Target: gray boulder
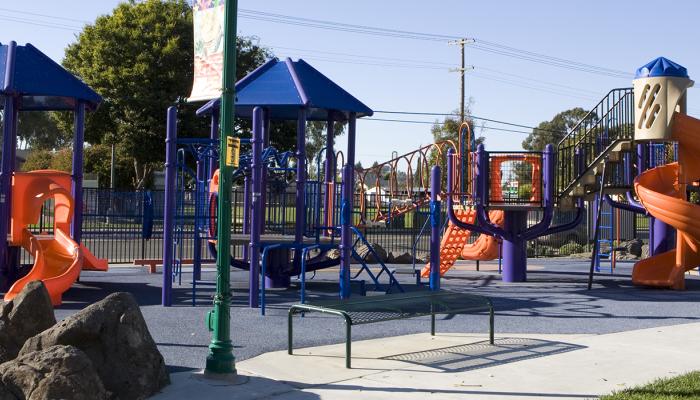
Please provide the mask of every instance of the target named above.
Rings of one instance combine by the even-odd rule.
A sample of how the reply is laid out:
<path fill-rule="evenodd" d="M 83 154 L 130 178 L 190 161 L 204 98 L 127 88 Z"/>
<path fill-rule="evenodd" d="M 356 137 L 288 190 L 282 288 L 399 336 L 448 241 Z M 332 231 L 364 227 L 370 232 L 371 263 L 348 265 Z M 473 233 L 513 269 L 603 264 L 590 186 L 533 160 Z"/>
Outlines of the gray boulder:
<path fill-rule="evenodd" d="M 394 256 L 393 252 L 390 252 L 388 257 L 388 261 L 389 263 L 398 264 L 412 264 L 413 262 L 413 257 L 410 252 L 405 252 Z M 419 264 L 418 260 L 417 260 L 416 264 Z"/>
<path fill-rule="evenodd" d="M 83 351 L 91 361 L 106 389 L 113 392 L 118 399 L 143 399 L 151 396 L 170 383 L 163 358 L 149 332 L 138 305 L 131 294 L 121 292 L 109 295 L 101 301 L 93 304 L 65 319 L 53 327 L 27 340 L 20 352 L 20 356 L 56 345 L 72 345 Z"/>
<path fill-rule="evenodd" d="M 0 363 L 12 360 L 16 357 L 25 341 L 29 338 L 53 326 L 56 322 L 50 297 L 42 281 L 34 281 L 27 284 L 15 298 L 8 302 L 0 302 Z"/>
<path fill-rule="evenodd" d="M 16 399 L 39 400 L 67 399 L 76 400 L 108 400 L 111 394 L 106 391 L 91 362 L 83 352 L 73 346 L 52 346 L 44 350 L 26 353 L 12 361 L 0 365 L 0 400 L 12 400 Z"/>
<path fill-rule="evenodd" d="M 642 245 L 640 258 L 645 259 L 643 258 L 648 258 L 650 254 L 649 245 L 647 244 L 643 244 L 645 245 Z"/>
<path fill-rule="evenodd" d="M 625 247 L 627 253 L 631 254 L 637 257 L 641 257 L 643 249 L 643 242 L 639 239 L 633 239 L 621 243 L 621 247 Z"/>
<path fill-rule="evenodd" d="M 362 244 L 357 246 L 356 249 L 357 254 L 362 258 L 364 258 L 366 263 L 378 263 L 379 261 L 386 262 L 388 258 L 387 251 L 380 245 L 376 243 L 371 243 L 370 245 L 374 252 L 373 254 L 367 245 Z"/>

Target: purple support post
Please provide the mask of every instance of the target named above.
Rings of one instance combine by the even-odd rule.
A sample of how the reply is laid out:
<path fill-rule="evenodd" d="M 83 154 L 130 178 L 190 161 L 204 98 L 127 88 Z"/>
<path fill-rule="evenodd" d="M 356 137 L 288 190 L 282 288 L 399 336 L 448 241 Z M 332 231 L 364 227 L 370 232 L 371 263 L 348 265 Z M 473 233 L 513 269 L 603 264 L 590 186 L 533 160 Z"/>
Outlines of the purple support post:
<path fill-rule="evenodd" d="M 74 210 L 71 228 L 71 235 L 74 241 L 80 244 L 82 235 L 83 205 L 83 156 L 84 134 L 85 103 L 79 102 L 75 105 L 74 116 L 74 134 L 72 164 L 72 194 L 74 202 Z"/>
<path fill-rule="evenodd" d="M 355 161 L 355 152 L 356 130 L 356 123 L 357 115 L 354 111 L 349 114 L 348 127 L 348 137 L 347 158 L 347 162 L 351 167 L 354 171 Z M 354 188 L 354 172 L 353 175 L 350 183 L 352 183 L 351 188 L 355 189 Z"/>
<path fill-rule="evenodd" d="M 436 291 L 440 289 L 440 233 L 441 223 L 440 219 L 441 205 L 438 196 L 440 192 L 441 175 L 440 171 L 440 167 L 436 165 L 432 167 L 431 174 L 430 210 L 431 227 L 430 244 L 430 263 L 429 284 L 430 290 Z"/>
<path fill-rule="evenodd" d="M 503 240 L 503 265 L 502 280 L 505 282 L 522 282 L 526 281 L 527 256 L 526 247 L 527 242 L 521 235 L 526 228 L 527 224 L 527 211 L 515 210 L 506 210 L 504 216 L 504 228 L 512 237 Z"/>
<path fill-rule="evenodd" d="M 295 243 L 302 244 L 305 226 L 306 214 L 305 194 L 306 178 L 306 158 L 305 139 L 307 115 L 304 108 L 299 110 L 297 129 L 297 147 L 296 156 L 297 160 L 296 183 L 296 192 L 295 196 L 296 206 L 295 237 Z M 299 255 L 295 255 L 295 266 L 300 266 L 300 260 Z"/>
<path fill-rule="evenodd" d="M 341 260 L 340 261 L 339 288 L 340 286 L 339 297 L 342 299 L 348 299 L 351 293 L 350 288 L 350 268 L 352 244 L 352 235 L 350 227 L 352 223 L 352 197 L 354 193 L 353 187 L 349 185 L 354 173 L 352 164 L 347 163 L 342 167 L 342 183 L 341 226 L 341 242 L 339 247 Z"/>
<path fill-rule="evenodd" d="M 204 160 L 198 160 L 196 163 L 196 175 L 197 181 L 195 187 L 194 232 L 193 247 L 193 280 L 201 280 L 201 266 L 202 262 L 201 241 L 201 228 L 203 225 L 203 218 L 202 213 L 205 202 L 204 196 L 206 188 L 205 167 Z"/>
<path fill-rule="evenodd" d="M 335 156 L 334 147 L 334 123 L 333 112 L 328 112 L 327 126 L 325 164 L 325 172 L 324 180 L 325 184 L 324 211 L 324 219 L 322 224 L 321 221 L 316 221 L 321 225 L 326 226 L 331 219 L 333 211 L 332 208 L 332 196 L 335 188 L 334 184 L 335 180 L 334 173 Z M 328 231 L 324 229 L 325 235 L 328 235 Z"/>
<path fill-rule="evenodd" d="M 210 139 L 215 140 L 219 140 L 219 120 L 220 110 L 216 107 L 212 108 L 210 131 Z M 210 180 L 214 173 L 218 168 L 218 160 L 213 157 L 211 157 L 209 161 L 209 177 L 206 178 Z"/>
<path fill-rule="evenodd" d="M 243 234 L 247 235 L 251 233 L 250 228 L 250 218 L 251 200 L 250 196 L 251 188 L 251 181 L 247 174 L 244 178 L 243 206 Z M 243 260 L 247 262 L 250 259 L 249 248 L 248 246 L 244 246 L 243 253 Z"/>
<path fill-rule="evenodd" d="M 251 212 L 250 258 L 249 279 L 249 306 L 257 309 L 259 301 L 259 278 L 261 234 L 262 220 L 262 209 L 261 199 L 263 168 L 262 162 L 263 132 L 262 134 L 263 120 L 263 109 L 260 107 L 254 107 L 252 122 L 253 126 L 252 149 L 252 188 L 251 199 L 252 197 Z"/>
<path fill-rule="evenodd" d="M 167 111 L 166 151 L 165 174 L 165 193 L 163 247 L 163 271 L 162 306 L 172 306 L 172 280 L 173 242 L 174 220 L 176 188 L 175 189 L 176 167 L 177 118 L 177 111 L 176 107 L 170 106 Z"/>
<path fill-rule="evenodd" d="M 0 272 L 2 280 L 0 288 L 4 290 L 9 289 L 11 278 L 13 274 L 12 268 L 8 262 L 8 243 L 6 239 L 9 232 L 11 205 L 11 189 L 12 177 L 14 166 L 14 161 L 11 156 L 12 152 L 13 137 L 16 135 L 14 120 L 17 115 L 15 108 L 16 102 L 14 97 L 9 95 L 5 97 L 4 108 L 3 142 L 2 161 L 0 169 L 0 266 Z"/>
<path fill-rule="evenodd" d="M 3 91 L 5 92 L 4 103 L 3 145 L 2 158 L 2 163 L 0 167 L 0 291 L 9 289 L 15 274 L 15 265 L 10 261 L 8 244 L 6 240 L 10 225 L 12 177 L 15 165 L 14 152 L 14 146 L 16 139 L 16 125 L 18 114 L 18 101 L 14 95 L 14 77 L 16 46 L 16 41 L 9 41 L 8 46 Z"/>
<path fill-rule="evenodd" d="M 264 231 L 266 218 L 268 182 L 268 169 L 265 164 L 262 169 L 261 182 L 262 182 L 261 187 L 262 187 L 260 204 L 262 217 L 260 220 L 260 232 L 263 233 Z M 270 131 L 269 110 L 263 108 L 262 113 L 262 123 L 261 127 L 262 145 L 262 149 L 269 147 L 270 143 Z"/>

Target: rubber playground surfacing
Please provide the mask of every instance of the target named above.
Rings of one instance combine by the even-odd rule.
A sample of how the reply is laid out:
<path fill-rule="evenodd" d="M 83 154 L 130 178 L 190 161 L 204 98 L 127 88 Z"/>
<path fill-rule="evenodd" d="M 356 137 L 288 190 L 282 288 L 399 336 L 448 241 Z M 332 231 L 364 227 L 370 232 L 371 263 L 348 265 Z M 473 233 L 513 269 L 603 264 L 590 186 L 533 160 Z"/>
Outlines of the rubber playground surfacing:
<path fill-rule="evenodd" d="M 497 273 L 495 262 L 481 262 L 481 272 L 475 271 L 473 262 L 461 262 L 442 279 L 442 288 L 487 296 L 492 299 L 496 312 L 496 336 L 513 333 L 544 334 L 602 334 L 700 321 L 696 306 L 700 300 L 700 277 L 696 271 L 687 276 L 687 290 L 679 291 L 632 287 L 630 276 L 633 263 L 618 262 L 614 275 L 600 273 L 595 276 L 593 291 L 586 288 L 589 261 L 563 258 L 529 259 L 528 281 L 524 283 L 503 283 Z M 109 272 L 83 272 L 80 281 L 64 295 L 64 304 L 56 309 L 56 318 L 61 319 L 113 292 L 128 291 L 135 295 L 154 338 L 172 372 L 203 368 L 211 336 L 205 325 L 206 314 L 211 308 L 212 285 L 198 287 L 196 307 L 191 306 L 190 274 L 184 273 L 182 286 L 174 285 L 174 307 L 165 308 L 160 305 L 162 274 L 148 274 L 144 268 L 128 266 L 112 266 Z M 247 271 L 232 270 L 233 304 L 231 311 L 231 335 L 237 360 L 244 360 L 267 352 L 287 349 L 287 306 L 299 301 L 297 283 L 293 280 L 290 290 L 268 290 L 267 316 L 261 316 L 259 309 L 248 308 Z M 344 333 L 342 320 L 336 317 L 310 314 L 295 320 L 294 337 L 295 348 L 341 343 Z M 353 340 L 398 336 L 429 332 L 429 318 L 415 318 L 358 326 L 353 331 Z M 489 319 L 483 314 L 438 317 L 436 332 L 487 333 Z M 338 269 L 332 268 L 318 272 L 314 279 L 307 281 L 308 299 L 337 296 Z M 416 290 L 415 279 L 410 273 L 411 265 L 392 265 L 398 270 L 396 275 L 406 290 Z M 208 267 L 203 270 L 203 280 L 215 280 L 215 271 Z M 383 294 L 369 290 L 368 295 Z"/>

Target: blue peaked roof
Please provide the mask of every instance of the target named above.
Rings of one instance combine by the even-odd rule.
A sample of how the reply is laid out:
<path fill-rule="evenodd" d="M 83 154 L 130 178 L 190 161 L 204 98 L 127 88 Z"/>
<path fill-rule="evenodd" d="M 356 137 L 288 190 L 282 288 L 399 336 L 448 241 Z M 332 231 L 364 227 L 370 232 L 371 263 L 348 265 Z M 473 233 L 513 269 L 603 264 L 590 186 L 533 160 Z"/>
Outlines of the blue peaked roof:
<path fill-rule="evenodd" d="M 635 79 L 666 76 L 671 77 L 682 77 L 687 78 L 689 77 L 686 68 L 664 57 L 659 57 L 655 59 L 637 69 L 635 75 Z"/>
<path fill-rule="evenodd" d="M 307 108 L 307 120 L 327 120 L 330 111 L 334 112 L 335 119 L 348 118 L 351 111 L 357 113 L 357 117 L 371 116 L 373 111 L 338 85 L 303 60 L 293 61 L 288 58 L 284 61 L 273 58 L 240 80 L 235 86 L 236 94 L 236 115 L 245 118 L 250 118 L 254 107 L 259 106 L 267 108 L 270 112 L 270 118 L 278 120 L 297 120 L 300 108 Z M 213 99 L 196 111 L 198 115 L 210 113 L 212 109 L 219 107 L 220 99 Z"/>
<path fill-rule="evenodd" d="M 24 46 L 17 46 L 15 42 L 4 45 L 0 44 L 0 95 L 16 95 L 21 97 L 20 110 L 72 110 L 77 101 L 85 101 L 89 109 L 95 109 L 103 99 L 87 85 L 29 43 Z"/>

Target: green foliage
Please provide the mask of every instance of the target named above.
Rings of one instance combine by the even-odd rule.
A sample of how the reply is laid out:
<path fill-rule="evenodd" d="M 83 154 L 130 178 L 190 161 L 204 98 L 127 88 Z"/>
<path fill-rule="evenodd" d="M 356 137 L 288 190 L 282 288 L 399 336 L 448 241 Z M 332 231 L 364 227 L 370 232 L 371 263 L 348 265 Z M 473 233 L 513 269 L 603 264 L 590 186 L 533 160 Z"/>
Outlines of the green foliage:
<path fill-rule="evenodd" d="M 567 256 L 572 254 L 576 254 L 585 252 L 585 247 L 582 245 L 578 243 L 572 242 L 570 242 L 565 244 L 560 247 L 558 252 L 560 256 Z"/>
<path fill-rule="evenodd" d="M 110 174 L 111 162 L 111 146 L 106 144 L 96 144 L 88 147 L 84 149 L 84 169 L 86 173 L 93 173 L 98 175 L 99 183 L 101 188 L 109 188 L 111 176 Z M 115 188 L 122 188 L 127 187 L 131 184 L 130 167 L 129 159 L 125 155 L 119 156 L 118 153 L 115 159 Z"/>
<path fill-rule="evenodd" d="M 51 161 L 53 157 L 52 151 L 45 149 L 37 149 L 29 152 L 25 161 L 21 166 L 21 170 L 26 172 L 36 170 L 49 169 L 51 165 Z"/>
<path fill-rule="evenodd" d="M 50 168 L 51 169 L 67 172 L 71 172 L 72 166 L 72 148 L 63 148 L 53 153 L 53 157 L 51 161 Z"/>
<path fill-rule="evenodd" d="M 518 186 L 518 199 L 524 200 L 528 200 L 531 198 L 532 194 L 532 185 L 529 183 L 523 183 Z"/>
<path fill-rule="evenodd" d="M 103 96 L 104 102 L 96 112 L 89 114 L 86 123 L 86 141 L 92 144 L 116 144 L 120 169 L 125 167 L 134 188 L 143 188 L 148 181 L 152 171 L 162 165 L 165 155 L 165 111 L 169 105 L 178 105 L 180 113 L 180 132 L 190 136 L 207 136 L 206 119 L 193 117 L 197 105 L 185 104 L 183 100 L 192 87 L 193 71 L 193 50 L 192 11 L 186 0 L 146 0 L 141 2 L 131 1 L 119 4 L 110 15 L 101 16 L 92 24 L 87 25 L 72 44 L 67 47 L 63 65 Z M 237 74 L 240 78 L 269 58 L 269 52 L 259 46 L 250 38 L 240 38 L 237 43 Z M 63 126 L 71 122 L 61 118 Z"/>
<path fill-rule="evenodd" d="M 319 121 L 311 121 L 307 123 L 306 132 L 306 153 L 307 163 L 311 164 L 315 167 L 317 159 L 318 152 L 326 146 L 327 122 Z M 334 137 L 336 137 L 344 132 L 346 124 L 337 121 L 334 125 Z M 342 150 L 344 154 L 346 149 L 337 149 L 336 147 L 335 151 Z M 321 158 L 321 160 L 325 160 L 325 153 Z M 340 169 L 341 165 L 337 167 Z"/>
<path fill-rule="evenodd" d="M 442 141 L 449 140 L 453 142 L 455 147 L 459 146 L 460 127 L 462 123 L 459 119 L 460 114 L 458 109 L 453 112 L 453 116 L 446 116 L 441 123 L 437 119 L 430 129 L 435 143 Z M 446 158 L 444 155 L 440 156 L 436 150 L 432 150 L 429 155 L 429 166 L 440 165 L 442 176 L 442 185 L 446 186 L 447 179 L 446 175 Z M 414 179 L 416 186 L 420 181 L 419 173 L 425 174 L 423 178 L 426 182 L 429 181 L 430 169 L 426 170 L 422 168 L 414 175 Z M 474 124 L 470 117 L 470 111 L 468 107 L 464 113 L 468 122 L 472 136 L 475 136 Z M 475 146 L 484 143 L 485 139 L 482 135 L 474 138 Z M 465 144 L 465 151 L 469 151 L 467 143 Z M 437 162 L 437 157 L 441 157 L 440 162 Z M 444 148 L 445 152 L 448 148 Z"/>
<path fill-rule="evenodd" d="M 35 149 L 29 152 L 27 158 L 21 167 L 21 171 L 29 171 L 47 169 L 57 170 L 67 172 L 71 172 L 72 162 L 72 150 L 69 148 L 64 148 L 56 151 L 45 149 Z"/>
<path fill-rule="evenodd" d="M 68 146 L 71 142 L 73 133 L 71 129 L 60 129 L 56 121 L 49 112 L 35 111 L 25 111 L 19 113 L 18 125 L 17 130 L 18 139 L 26 143 L 30 148 L 39 149 L 53 149 Z"/>
<path fill-rule="evenodd" d="M 587 115 L 587 111 L 579 107 L 561 112 L 553 117 L 552 120 L 541 122 L 528 136 L 522 143 L 522 147 L 526 150 L 533 151 L 542 151 L 548 143 L 556 146 L 566 134 L 570 130 Z"/>
<path fill-rule="evenodd" d="M 700 399 L 700 371 L 695 371 L 675 377 L 660 379 L 646 385 L 627 389 L 616 392 L 610 395 L 602 396 L 600 400 L 638 400 L 693 399 Z"/>

